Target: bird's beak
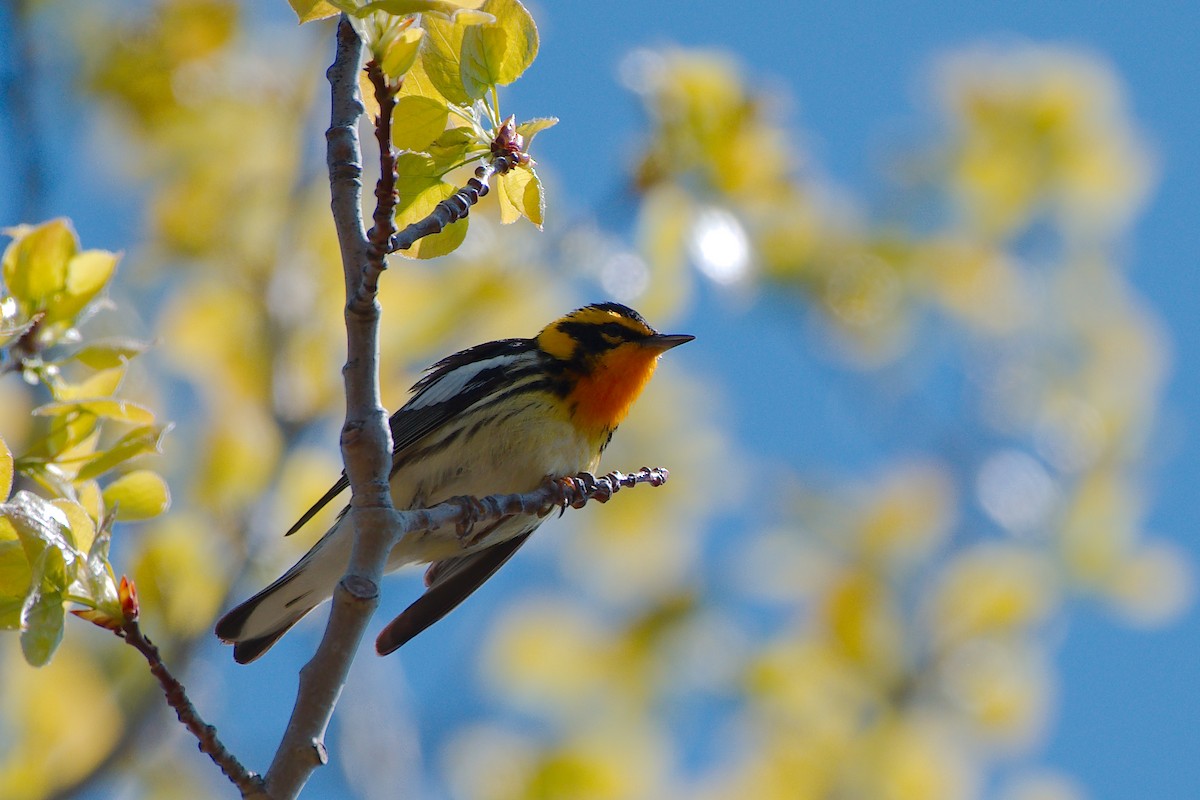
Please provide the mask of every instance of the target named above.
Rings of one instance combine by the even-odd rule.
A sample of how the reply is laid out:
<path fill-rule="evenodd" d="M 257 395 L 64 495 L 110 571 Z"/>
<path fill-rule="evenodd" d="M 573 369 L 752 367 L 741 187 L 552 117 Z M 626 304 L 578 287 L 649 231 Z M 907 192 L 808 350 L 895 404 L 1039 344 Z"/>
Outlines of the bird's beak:
<path fill-rule="evenodd" d="M 660 353 L 664 352 L 679 345 L 692 341 L 695 337 L 687 334 L 674 334 L 670 335 L 662 334 L 656 334 L 644 340 L 643 345 Z"/>

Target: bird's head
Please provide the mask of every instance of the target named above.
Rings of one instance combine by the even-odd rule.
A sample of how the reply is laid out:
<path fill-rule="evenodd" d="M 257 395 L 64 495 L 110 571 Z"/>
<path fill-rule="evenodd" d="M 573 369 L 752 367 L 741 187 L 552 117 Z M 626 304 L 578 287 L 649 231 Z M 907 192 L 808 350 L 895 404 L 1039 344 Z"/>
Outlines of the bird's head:
<path fill-rule="evenodd" d="M 654 371 L 660 356 L 667 350 L 694 339 L 690 334 L 666 335 L 658 333 L 635 311 L 618 303 L 601 303 L 577 309 L 545 327 L 536 338 L 537 346 L 562 367 L 565 377 L 566 399 L 573 421 L 583 429 L 599 434 L 611 432 L 625 417 Z"/>

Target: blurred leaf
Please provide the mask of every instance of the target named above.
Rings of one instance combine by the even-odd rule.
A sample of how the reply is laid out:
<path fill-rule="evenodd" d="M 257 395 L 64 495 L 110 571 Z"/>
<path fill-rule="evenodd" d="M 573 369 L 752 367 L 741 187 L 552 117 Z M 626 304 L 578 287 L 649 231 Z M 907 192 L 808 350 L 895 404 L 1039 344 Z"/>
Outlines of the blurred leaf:
<path fill-rule="evenodd" d="M 73 230 L 65 219 L 56 219 L 38 226 L 23 225 L 4 230 L 13 239 L 4 252 L 2 263 L 3 280 L 10 293 L 19 300 L 28 313 L 41 309 L 45 300 L 66 286 L 68 263 L 78 250 L 78 242 Z"/>
<path fill-rule="evenodd" d="M 158 473 L 148 470 L 136 470 L 122 476 L 103 489 L 103 498 L 107 507 L 115 510 L 118 519 L 123 521 L 142 520 L 154 517 L 166 511 L 170 504 L 170 491 L 165 481 Z"/>
<path fill-rule="evenodd" d="M 96 398 L 64 402 L 52 402 L 34 409 L 33 413 L 40 416 L 61 416 L 73 414 L 89 414 L 99 418 L 144 425 L 148 425 L 154 423 L 154 413 L 142 405 L 130 401 L 111 398 Z"/>
<path fill-rule="evenodd" d="M 394 80 L 404 77 L 412 67 L 418 57 L 421 41 L 424 35 L 424 28 L 409 27 L 405 29 L 389 41 L 380 63 L 382 69 L 386 76 Z"/>
<path fill-rule="evenodd" d="M 65 284 L 62 291 L 51 298 L 46 307 L 48 322 L 59 321 L 72 321 L 107 285 L 115 271 L 118 254 L 97 250 L 89 250 L 76 255 L 68 262 Z"/>
<path fill-rule="evenodd" d="M 150 343 L 122 337 L 95 340 L 90 342 L 69 357 L 93 369 L 104 370 L 120 367 L 150 348 Z"/>
<path fill-rule="evenodd" d="M 433 99 L 417 95 L 410 95 L 398 98 L 393 117 L 393 144 L 402 150 L 423 151 L 445 131 L 450 109 L 443 103 Z"/>
<path fill-rule="evenodd" d="M 94 479 L 124 462 L 143 454 L 152 453 L 160 453 L 163 438 L 172 428 L 171 424 L 139 427 L 129 432 L 105 451 L 99 453 L 80 467 L 77 473 L 77 480 Z"/>
<path fill-rule="evenodd" d="M 52 386 L 52 393 L 55 400 L 62 401 L 107 397 L 113 395 L 120 386 L 126 371 L 125 364 L 117 366 L 94 373 L 79 383 L 69 383 L 63 380 L 56 381 Z"/>
<path fill-rule="evenodd" d="M 47 547 L 39 556 L 33 567 L 32 573 L 31 590 L 26 598 L 21 611 L 21 627 L 20 642 L 25 659 L 32 666 L 42 666 L 48 662 L 61 641 L 63 632 L 65 592 L 67 583 L 65 562 L 63 552 L 56 547 Z"/>

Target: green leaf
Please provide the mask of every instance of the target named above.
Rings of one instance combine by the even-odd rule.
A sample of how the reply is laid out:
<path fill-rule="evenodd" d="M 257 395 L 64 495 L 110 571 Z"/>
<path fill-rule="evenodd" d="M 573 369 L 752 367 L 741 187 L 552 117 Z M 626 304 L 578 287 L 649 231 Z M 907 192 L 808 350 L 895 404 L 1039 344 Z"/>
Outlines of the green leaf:
<path fill-rule="evenodd" d="M 523 215 L 540 229 L 542 229 L 545 205 L 544 192 L 540 180 L 532 168 L 519 166 L 499 176 L 497 183 L 500 210 L 502 223 L 507 224 L 515 221 Z"/>
<path fill-rule="evenodd" d="M 420 96 L 429 98 L 437 101 L 444 105 L 448 105 L 450 101 L 436 88 L 429 76 L 425 67 L 425 57 L 420 51 L 418 57 L 406 73 L 400 88 L 399 97 L 412 96 Z"/>
<path fill-rule="evenodd" d="M 422 27 L 427 31 L 421 42 L 421 52 L 419 60 L 429 81 L 439 94 L 450 102 L 460 106 L 469 106 L 473 99 L 464 89 L 460 68 L 460 62 L 463 36 L 467 26 L 430 16 L 422 18 Z"/>
<path fill-rule="evenodd" d="M 47 403 L 33 410 L 33 414 L 41 416 L 60 416 L 72 414 L 89 414 L 99 418 L 108 419 L 142 425 L 152 424 L 154 420 L 154 413 L 144 406 L 130 401 L 113 398 L 94 398 L 90 399 Z"/>
<path fill-rule="evenodd" d="M 62 551 L 48 547 L 34 564 L 31 589 L 22 606 L 20 618 L 20 640 L 24 658 L 32 666 L 43 666 L 48 662 L 62 640 L 65 613 L 64 608 L 66 584 L 65 579 L 66 567 Z"/>
<path fill-rule="evenodd" d="M 449 20 L 465 23 L 471 20 L 480 21 L 490 21 L 490 16 L 476 14 L 475 10 L 481 8 L 482 0 L 410 0 L 373 0 L 354 12 L 357 16 L 364 17 L 375 11 L 380 11 L 397 16 L 409 16 L 421 13 L 434 14 Z"/>
<path fill-rule="evenodd" d="M 520 123 L 516 129 L 516 133 L 522 137 L 524 141 L 524 145 L 527 151 L 530 143 L 536 134 L 557 124 L 560 120 L 555 117 L 545 117 L 541 118 L 536 118 Z"/>
<path fill-rule="evenodd" d="M 90 480 L 98 477 L 125 462 L 140 455 L 161 452 L 162 440 L 173 425 L 168 425 L 138 427 L 129 432 L 105 451 L 99 453 L 78 468 L 77 480 Z"/>
<path fill-rule="evenodd" d="M 66 219 L 56 219 L 36 227 L 20 226 L 3 231 L 14 238 L 4 252 L 0 268 L 4 283 L 10 292 L 22 305 L 28 314 L 40 310 L 47 298 L 64 288 L 67 281 L 68 263 L 77 252 L 78 239 Z"/>
<path fill-rule="evenodd" d="M 519 78 L 535 59 L 539 48 L 539 37 L 535 22 L 526 8 L 517 0 L 487 0 L 482 9 L 496 18 L 495 23 L 469 28 L 464 32 L 462 55 L 464 84 L 468 83 L 467 69 L 473 70 L 472 78 L 488 85 L 507 85 Z"/>
<path fill-rule="evenodd" d="M 301 24 L 312 21 L 327 18 L 340 13 L 339 8 L 326 0 L 289 0 L 289 3 L 297 15 L 298 19 Z"/>
<path fill-rule="evenodd" d="M 125 521 L 149 519 L 166 511 L 170 504 L 170 496 L 169 487 L 161 476 L 150 470 L 136 470 L 122 476 L 108 485 L 102 492 L 106 507 L 115 509 L 118 519 Z"/>
<path fill-rule="evenodd" d="M 420 43 L 424 35 L 424 29 L 413 27 L 408 27 L 395 36 L 387 44 L 380 65 L 385 75 L 395 80 L 404 77 L 414 64 L 418 56 L 420 48 Z"/>
<path fill-rule="evenodd" d="M 478 156 L 486 154 L 488 147 L 480 142 L 474 129 L 466 127 L 455 127 L 447 130 L 428 146 L 426 153 L 433 159 L 433 164 L 439 175 L 444 175 L 454 168 L 467 162 L 473 153 Z"/>
<path fill-rule="evenodd" d="M 448 226 L 438 234 L 420 239 L 408 250 L 399 251 L 400 255 L 411 258 L 426 259 L 444 255 L 456 249 L 464 240 L 468 225 L 468 219 L 463 219 Z M 457 192 L 457 187 L 445 182 L 439 182 L 411 198 L 406 208 L 397 214 L 397 224 L 400 229 L 420 220 L 430 213 L 438 203 Z"/>
<path fill-rule="evenodd" d="M 107 338 L 93 341 L 72 354 L 69 358 L 76 360 L 88 367 L 98 370 L 106 370 L 120 367 L 150 348 L 150 344 L 129 338 Z"/>
<path fill-rule="evenodd" d="M 467 94 L 474 99 L 480 99 L 486 97 L 494 85 L 498 84 L 509 39 L 507 30 L 498 25 L 473 26 L 465 31 L 462 41 L 460 71 L 461 82 Z"/>
<path fill-rule="evenodd" d="M 415 94 L 398 98 L 393 116 L 393 144 L 401 150 L 422 151 L 427 149 L 445 130 L 449 114 L 449 110 L 445 103 Z"/>
<path fill-rule="evenodd" d="M 397 179 L 398 211 L 403 211 L 432 187 L 441 183 L 441 174 L 432 158 L 426 153 L 406 152 L 399 155 L 397 159 Z M 399 224 L 400 228 L 415 219 L 407 218 L 407 223 Z"/>

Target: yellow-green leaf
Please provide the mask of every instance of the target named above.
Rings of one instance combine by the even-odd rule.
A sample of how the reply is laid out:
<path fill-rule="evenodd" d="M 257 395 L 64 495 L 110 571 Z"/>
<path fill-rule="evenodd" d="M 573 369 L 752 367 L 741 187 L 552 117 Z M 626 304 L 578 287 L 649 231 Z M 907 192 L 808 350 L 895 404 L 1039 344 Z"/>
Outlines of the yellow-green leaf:
<path fill-rule="evenodd" d="M 445 96 L 434 85 L 427 72 L 424 64 L 425 60 L 419 49 L 417 59 L 407 71 L 400 88 L 399 97 L 414 95 L 426 97 L 438 101 L 444 105 L 449 103 Z"/>
<path fill-rule="evenodd" d="M 112 396 L 120 386 L 125 374 L 124 364 L 94 373 L 78 384 L 68 383 L 62 380 L 56 381 L 51 388 L 55 400 L 63 402 L 73 400 Z"/>
<path fill-rule="evenodd" d="M 516 167 L 498 177 L 498 195 L 502 222 L 507 224 L 515 221 L 522 216 L 526 217 L 540 229 L 543 223 L 544 209 L 544 194 L 541 183 L 533 169 L 526 167 Z"/>
<path fill-rule="evenodd" d="M 399 97 L 393 116 L 393 144 L 403 150 L 424 151 L 445 131 L 449 110 L 443 102 L 417 95 Z"/>
<path fill-rule="evenodd" d="M 124 462 L 143 454 L 154 452 L 161 452 L 161 443 L 164 436 L 172 428 L 171 424 L 160 426 L 145 426 L 136 428 L 128 433 L 106 450 L 96 454 L 79 468 L 76 476 L 77 480 L 90 480 L 100 476 Z"/>
<path fill-rule="evenodd" d="M 74 547 L 81 553 L 86 553 L 91 549 L 95 535 L 95 524 L 85 508 L 76 502 L 60 498 L 50 502 L 64 514 Z"/>
<path fill-rule="evenodd" d="M 430 156 L 422 153 L 406 152 L 399 155 L 397 159 L 397 180 L 398 210 L 402 212 L 417 199 L 431 188 L 441 183 L 441 174 Z M 399 224 L 399 228 L 420 218 L 404 215 L 405 222 Z"/>
<path fill-rule="evenodd" d="M 465 30 L 462 41 L 460 71 L 461 82 L 467 94 L 475 100 L 486 97 L 492 86 L 498 84 L 508 44 L 508 32 L 500 25 L 480 25 Z"/>
<path fill-rule="evenodd" d="M 556 117 L 543 117 L 541 118 L 534 118 L 521 123 L 516 127 L 516 133 L 523 138 L 525 148 L 528 149 L 530 143 L 536 134 L 557 124 L 560 120 Z"/>
<path fill-rule="evenodd" d="M 92 341 L 73 354 L 71 358 L 93 369 L 106 370 L 122 366 L 150 348 L 148 343 L 128 338 L 109 338 Z"/>
<path fill-rule="evenodd" d="M 502 48 L 490 48 L 499 55 L 499 62 L 490 68 L 491 82 L 500 85 L 507 85 L 515 81 L 526 70 L 536 57 L 539 47 L 539 38 L 537 28 L 532 16 L 519 0 L 487 0 L 482 9 L 496 18 L 494 23 L 469 29 L 464 33 L 464 62 L 466 58 L 465 50 L 476 46 L 471 40 L 478 35 L 487 36 L 486 29 L 499 29 L 503 31 L 505 43 Z"/>
<path fill-rule="evenodd" d="M 409 27 L 400 32 L 389 41 L 380 63 L 381 68 L 387 76 L 393 79 L 398 79 L 404 76 L 410 69 L 416 60 L 424 33 L 423 28 Z"/>
<path fill-rule="evenodd" d="M 47 321 L 72 320 L 104 289 L 114 274 L 119 255 L 111 252 L 99 250 L 88 250 L 74 256 L 67 264 L 65 283 L 61 291 L 48 300 L 46 307 L 47 311 Z"/>
<path fill-rule="evenodd" d="M 144 406 L 130 401 L 113 398 L 95 398 L 90 399 L 48 403 L 33 410 L 34 415 L 47 416 L 59 416 L 77 413 L 89 414 L 101 418 L 148 426 L 154 422 L 154 413 Z"/>
<path fill-rule="evenodd" d="M 481 143 L 474 128 L 464 127 L 455 127 L 445 131 L 429 145 L 426 151 L 432 158 L 434 167 L 438 175 L 444 175 L 452 169 L 467 162 L 471 155 L 481 156 L 487 152 L 487 146 Z"/>
<path fill-rule="evenodd" d="M 311 21 L 322 19 L 338 14 L 339 10 L 336 6 L 326 0 L 288 0 L 291 6 L 297 15 L 301 24 Z"/>
<path fill-rule="evenodd" d="M 148 470 L 136 470 L 120 477 L 103 489 L 103 497 L 106 505 L 110 508 L 115 508 L 117 518 L 121 520 L 142 520 L 154 517 L 166 511 L 170 504 L 170 493 L 167 484 L 158 473 Z"/>
<path fill-rule="evenodd" d="M 12 454 L 2 437 L 0 437 L 0 501 L 6 500 L 12 487 L 12 481 L 14 473 L 14 464 Z"/>
<path fill-rule="evenodd" d="M 432 14 L 462 23 L 469 20 L 490 21 L 492 17 L 471 13 L 483 4 L 482 0 L 374 0 L 360 7 L 355 13 L 359 16 L 365 16 L 375 11 L 382 11 L 397 16 L 409 16 L 420 13 Z"/>
<path fill-rule="evenodd" d="M 13 239 L 6 249 L 2 261 L 3 280 L 9 292 L 18 299 L 27 311 L 39 310 L 46 299 L 65 287 L 67 279 L 67 264 L 78 250 L 78 239 L 66 219 L 56 219 L 36 227 L 22 226 L 5 230 Z"/>
<path fill-rule="evenodd" d="M 460 71 L 460 57 L 465 26 L 451 21 L 432 16 L 422 17 L 422 27 L 427 31 L 421 42 L 419 63 L 432 86 L 451 103 L 465 107 L 470 105 L 473 98 L 465 91 Z"/>
<path fill-rule="evenodd" d="M 448 226 L 438 234 L 420 239 L 408 250 L 398 251 L 403 257 L 424 259 L 436 257 L 450 253 L 461 244 L 466 235 L 468 219 L 463 219 Z M 430 213 L 439 202 L 456 193 L 457 188 L 449 183 L 441 182 L 429 187 L 411 199 L 405 209 L 397 214 L 397 222 L 400 229 L 423 218 Z"/>

